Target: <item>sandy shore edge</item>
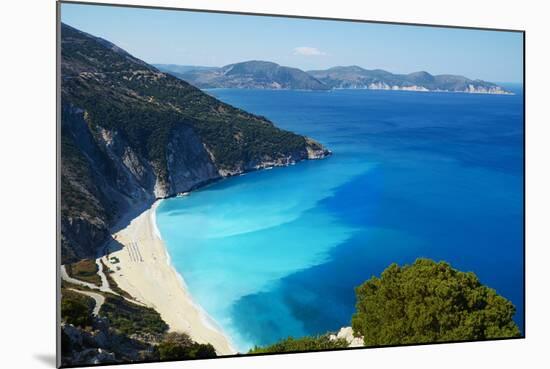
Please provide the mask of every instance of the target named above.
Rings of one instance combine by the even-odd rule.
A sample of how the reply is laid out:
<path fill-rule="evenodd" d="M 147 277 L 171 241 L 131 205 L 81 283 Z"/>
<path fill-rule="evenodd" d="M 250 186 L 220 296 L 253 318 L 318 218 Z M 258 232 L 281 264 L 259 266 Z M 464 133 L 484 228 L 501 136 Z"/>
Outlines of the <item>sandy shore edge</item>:
<path fill-rule="evenodd" d="M 111 274 L 117 284 L 137 300 L 156 310 L 170 327 L 170 331 L 186 332 L 195 342 L 212 344 L 219 355 L 232 355 L 237 353 L 229 339 L 201 307 L 193 301 L 182 276 L 175 270 L 170 261 L 170 257 L 156 224 L 156 210 L 162 200 L 157 200 L 154 204 L 129 222 L 127 226 L 113 233 L 113 240 L 106 247 L 107 255 L 102 258 L 105 263 L 114 273 Z"/>

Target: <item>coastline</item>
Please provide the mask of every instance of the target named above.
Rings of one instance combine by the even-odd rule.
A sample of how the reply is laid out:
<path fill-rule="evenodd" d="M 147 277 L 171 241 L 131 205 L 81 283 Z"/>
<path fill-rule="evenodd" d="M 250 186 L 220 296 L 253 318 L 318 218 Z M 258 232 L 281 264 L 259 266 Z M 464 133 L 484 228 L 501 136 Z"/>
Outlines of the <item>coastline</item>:
<path fill-rule="evenodd" d="M 222 331 L 215 322 L 193 299 L 187 288 L 183 277 L 175 270 L 170 261 L 170 256 L 161 236 L 156 224 L 156 209 L 162 200 L 157 200 L 147 209 L 128 222 L 127 226 L 115 231 L 112 235 L 113 239 L 106 247 L 106 255 L 101 258 L 113 272 L 111 275 L 120 288 L 126 291 L 138 301 L 156 310 L 169 326 L 170 331 L 185 332 L 195 341 L 199 343 L 211 343 L 219 356 L 237 354 L 229 339 Z"/>
<path fill-rule="evenodd" d="M 436 93 L 464 94 L 483 95 L 516 95 L 516 93 L 511 91 L 494 92 L 486 91 L 449 90 L 441 90 L 437 89 L 433 90 L 426 89 L 404 88 L 394 88 L 391 86 L 388 88 L 356 87 L 335 87 L 328 89 L 304 89 L 282 88 L 262 88 L 258 87 L 254 88 L 232 87 L 217 87 L 201 88 L 201 91 L 208 93 L 211 91 L 222 90 L 232 90 L 236 89 L 251 90 L 285 91 L 314 92 L 325 92 L 357 90 L 386 91 L 391 91 L 393 92 L 398 91 L 413 92 Z M 215 95 L 209 94 L 211 96 L 216 97 Z"/>

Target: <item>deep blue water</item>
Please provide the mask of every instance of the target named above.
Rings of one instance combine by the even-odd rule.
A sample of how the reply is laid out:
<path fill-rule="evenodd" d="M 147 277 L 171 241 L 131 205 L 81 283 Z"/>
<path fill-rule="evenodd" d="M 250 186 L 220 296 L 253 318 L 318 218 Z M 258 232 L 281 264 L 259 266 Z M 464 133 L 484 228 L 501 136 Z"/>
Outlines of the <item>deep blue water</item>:
<path fill-rule="evenodd" d="M 208 91 L 221 100 L 254 113 L 266 116 L 280 127 L 315 138 L 332 150 L 335 155 L 325 160 L 304 162 L 290 167 L 261 171 L 222 181 L 193 193 L 189 197 L 165 200 L 158 209 L 157 221 L 175 267 L 183 276 L 193 296 L 231 337 L 237 347 L 243 351 L 252 346 L 268 344 L 283 338 L 333 331 L 350 324 L 355 302 L 354 288 L 392 263 L 410 263 L 419 257 L 445 260 L 458 269 L 475 272 L 483 282 L 512 301 L 518 310 L 515 319 L 523 331 L 523 99 L 520 90 L 513 96 L 358 90 L 324 92 L 217 89 Z"/>

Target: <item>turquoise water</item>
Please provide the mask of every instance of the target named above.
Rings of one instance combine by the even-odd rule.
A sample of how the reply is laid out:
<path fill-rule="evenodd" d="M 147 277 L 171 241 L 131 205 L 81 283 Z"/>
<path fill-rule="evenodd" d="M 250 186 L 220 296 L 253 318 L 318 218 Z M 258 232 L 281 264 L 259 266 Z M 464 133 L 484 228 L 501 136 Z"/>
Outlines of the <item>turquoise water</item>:
<path fill-rule="evenodd" d="M 174 265 L 184 278 L 193 297 L 217 322 L 242 352 L 255 345 L 265 345 L 286 337 L 325 333 L 349 324 L 355 301 L 353 288 L 373 275 L 377 275 L 392 262 L 409 263 L 419 256 L 448 261 L 457 268 L 473 271 L 486 283 L 514 302 L 518 310 L 516 321 L 523 329 L 523 160 L 522 95 L 511 96 L 347 90 L 329 92 L 228 90 L 209 91 L 221 100 L 271 119 L 280 127 L 318 139 L 335 153 L 330 158 L 256 172 L 218 182 L 184 197 L 164 200 L 157 210 L 157 223 Z"/>

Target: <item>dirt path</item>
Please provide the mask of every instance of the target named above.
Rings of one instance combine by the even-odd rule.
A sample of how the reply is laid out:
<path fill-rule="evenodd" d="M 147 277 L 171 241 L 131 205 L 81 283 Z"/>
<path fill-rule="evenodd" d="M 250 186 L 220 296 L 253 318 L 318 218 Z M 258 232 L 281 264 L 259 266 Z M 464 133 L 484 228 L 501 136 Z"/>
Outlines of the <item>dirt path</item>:
<path fill-rule="evenodd" d="M 100 277 L 101 281 L 101 285 L 99 288 L 100 291 L 110 293 L 117 295 L 120 295 L 111 289 L 107 278 L 104 271 L 103 264 L 101 261 L 101 258 L 97 258 L 99 259 L 96 259 L 96 264 L 98 268 L 98 272 L 97 273 Z"/>

